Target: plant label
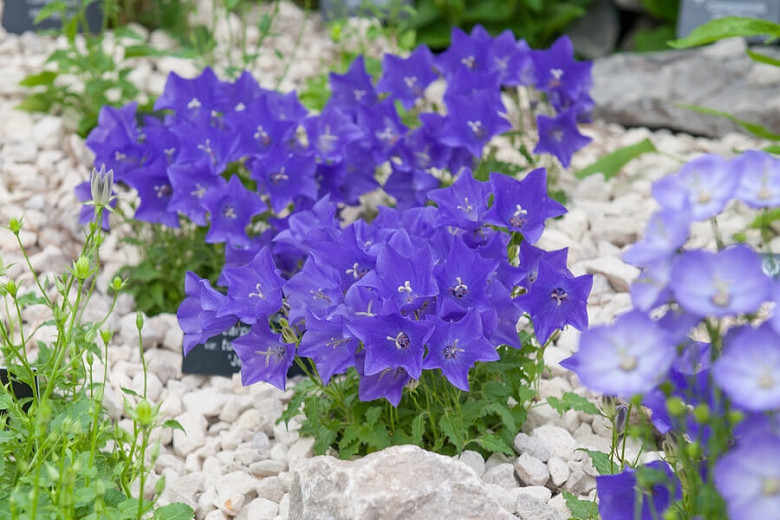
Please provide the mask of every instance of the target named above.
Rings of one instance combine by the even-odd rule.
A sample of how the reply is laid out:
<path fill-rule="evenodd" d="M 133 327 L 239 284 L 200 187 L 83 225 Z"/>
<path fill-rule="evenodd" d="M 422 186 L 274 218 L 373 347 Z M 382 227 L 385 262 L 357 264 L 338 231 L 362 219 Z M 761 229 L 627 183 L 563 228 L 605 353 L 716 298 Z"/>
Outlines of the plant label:
<path fill-rule="evenodd" d="M 688 35 L 697 27 L 711 20 L 731 16 L 758 18 L 780 23 L 780 0 L 682 0 L 680 7 L 676 34 L 679 39 Z M 764 41 L 758 37 L 757 42 Z"/>
<path fill-rule="evenodd" d="M 209 338 L 205 343 L 197 345 L 183 358 L 182 371 L 186 373 L 229 376 L 240 371 L 241 364 L 240 360 L 232 347 L 231 341 L 248 332 L 251 326 L 240 323 L 233 326 L 224 333 Z"/>
<path fill-rule="evenodd" d="M 17 402 L 26 398 L 32 399 L 34 396 L 33 390 L 31 386 L 25 383 L 19 381 L 15 378 L 9 380 L 9 373 L 7 367 L 0 367 L 0 384 L 4 387 L 0 391 L 5 393 L 7 387 L 12 392 Z M 27 413 L 32 401 L 27 401 L 21 408 Z M 6 412 L 6 408 L 0 407 L 0 414 L 4 414 Z M 7 386 L 10 380 L 11 382 L 10 386 Z M 36 380 L 36 387 L 37 385 L 37 378 Z"/>
<path fill-rule="evenodd" d="M 34 20 L 47 5 L 53 4 L 55 0 L 5 0 L 2 18 L 2 27 L 10 33 L 21 34 L 26 31 L 33 31 L 51 29 L 61 29 L 63 25 L 63 20 L 59 12 L 35 25 Z M 102 2 L 98 0 L 89 4 L 86 9 L 86 18 L 90 31 L 99 32 L 102 25 Z M 83 0 L 63 0 L 65 7 L 65 15 L 69 20 L 81 7 Z"/>

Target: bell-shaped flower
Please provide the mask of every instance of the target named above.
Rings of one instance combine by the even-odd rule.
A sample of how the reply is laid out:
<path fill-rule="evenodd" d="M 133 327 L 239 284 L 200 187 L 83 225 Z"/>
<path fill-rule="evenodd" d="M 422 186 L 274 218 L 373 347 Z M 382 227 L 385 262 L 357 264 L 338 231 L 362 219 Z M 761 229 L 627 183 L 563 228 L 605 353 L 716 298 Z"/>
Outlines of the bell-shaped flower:
<path fill-rule="evenodd" d="M 217 314 L 225 303 L 227 297 L 212 287 L 208 280 L 200 278 L 193 273 L 188 271 L 185 276 L 185 298 L 179 306 L 177 313 L 178 322 L 184 334 L 183 343 L 184 355 L 188 354 L 197 344 L 203 343 L 211 337 L 226 331 L 238 321 L 237 316 L 224 316 L 217 318 Z"/>
<path fill-rule="evenodd" d="M 281 390 L 286 390 L 287 373 L 295 358 L 295 345 L 283 341 L 281 334 L 276 333 L 271 330 L 267 320 L 258 320 L 248 332 L 231 342 L 234 350 L 241 361 L 241 373 L 242 385 L 246 386 L 261 381 L 267 382 Z"/>

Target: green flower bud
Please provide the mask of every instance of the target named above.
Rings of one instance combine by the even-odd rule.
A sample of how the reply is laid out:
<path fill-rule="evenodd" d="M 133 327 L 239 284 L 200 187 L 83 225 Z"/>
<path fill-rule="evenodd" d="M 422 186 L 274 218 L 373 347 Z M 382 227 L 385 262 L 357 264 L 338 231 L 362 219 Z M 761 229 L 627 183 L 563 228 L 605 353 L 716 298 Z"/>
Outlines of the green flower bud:
<path fill-rule="evenodd" d="M 157 496 L 161 495 L 165 488 L 166 484 L 166 480 L 164 475 L 162 475 L 155 484 L 154 491 Z"/>
<path fill-rule="evenodd" d="M 45 466 L 47 474 L 50 480 L 55 482 L 59 480 L 60 476 L 59 472 L 56 467 L 49 463 L 48 462 Z"/>
<path fill-rule="evenodd" d="M 687 412 L 687 408 L 684 402 L 678 397 L 669 397 L 666 402 L 667 409 L 670 415 L 677 417 L 683 417 Z"/>
<path fill-rule="evenodd" d="M 23 219 L 13 218 L 12 217 L 9 221 L 9 227 L 12 232 L 16 235 L 18 235 L 21 230 L 23 226 Z"/>
<path fill-rule="evenodd" d="M 137 310 L 136 315 L 136 327 L 140 333 L 141 329 L 142 330 L 144 323 L 144 317 L 143 313 L 139 310 Z"/>
<path fill-rule="evenodd" d="M 743 411 L 737 410 L 731 410 L 728 414 L 727 418 L 731 425 L 735 425 L 739 423 L 743 420 L 745 416 Z"/>
<path fill-rule="evenodd" d="M 282 338 L 285 343 L 289 343 L 293 344 L 297 343 L 298 338 L 294 330 L 288 326 L 283 327 L 281 332 L 282 334 Z"/>
<path fill-rule="evenodd" d="M 698 442 L 693 442 L 686 445 L 685 448 L 686 453 L 690 458 L 695 459 L 699 459 L 702 454 L 702 448 Z"/>
<path fill-rule="evenodd" d="M 88 258 L 84 256 L 80 256 L 78 260 L 74 262 L 73 267 L 73 271 L 76 278 L 80 280 L 84 280 L 89 277 L 90 273 L 90 263 Z"/>
<path fill-rule="evenodd" d="M 138 423 L 142 426 L 149 426 L 153 424 L 154 418 L 154 411 L 150 403 L 146 399 L 142 399 L 136 407 L 135 411 L 135 415 Z"/>
<path fill-rule="evenodd" d="M 112 338 L 114 333 L 112 330 L 108 329 L 104 329 L 100 331 L 100 335 L 103 342 L 107 345 L 109 344 Z"/>
<path fill-rule="evenodd" d="M 699 423 L 705 423 L 709 420 L 710 416 L 710 411 L 708 405 L 705 403 L 701 403 L 694 408 L 693 413 L 695 420 Z"/>
<path fill-rule="evenodd" d="M 121 278 L 117 276 L 115 277 L 114 277 L 111 283 L 111 289 L 116 292 L 118 292 L 122 290 L 126 286 L 126 282 L 121 279 Z"/>

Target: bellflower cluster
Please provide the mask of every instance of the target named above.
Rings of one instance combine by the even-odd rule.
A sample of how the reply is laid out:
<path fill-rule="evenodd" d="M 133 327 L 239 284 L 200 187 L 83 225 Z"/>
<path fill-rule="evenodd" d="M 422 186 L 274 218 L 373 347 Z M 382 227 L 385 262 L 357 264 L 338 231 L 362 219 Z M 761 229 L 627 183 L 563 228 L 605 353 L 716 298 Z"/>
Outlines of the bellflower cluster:
<path fill-rule="evenodd" d="M 220 81 L 209 67 L 193 80 L 171 74 L 154 108 L 161 117 L 139 115 L 135 102 L 120 108 L 104 107 L 86 143 L 96 156 L 95 163 L 114 170 L 117 182 L 133 187 L 140 197 L 135 219 L 177 227 L 182 216 L 201 226 L 211 226 L 206 240 L 240 248 L 249 247 L 248 224 L 259 215 L 287 215 L 289 209 L 306 209 L 327 194 L 334 203 L 357 204 L 360 196 L 380 187 L 377 172 L 384 168 L 392 173 L 382 188 L 396 199 L 396 208 L 425 205 L 427 192 L 441 184 L 434 172 L 443 168 L 452 172 L 474 165 L 491 138 L 511 129 L 501 97 L 501 87 L 533 86 L 544 92 L 557 115 L 552 128 L 540 114 L 539 152 L 552 153 L 567 167 L 571 155 L 589 141 L 578 133 L 575 120 L 582 120 L 593 106 L 588 93 L 591 86 L 590 63 L 574 61 L 571 43 L 564 37 L 548 50 L 534 51 L 507 31 L 494 39 L 478 25 L 469 36 L 454 28 L 452 47 L 436 59 L 428 48 L 422 45 L 406 58 L 386 54 L 381 77 L 375 82 L 367 72 L 362 55 L 355 60 L 345 74 L 330 73 L 331 98 L 319 114 L 310 113 L 298 100 L 296 93 L 283 94 L 262 88 L 247 71 L 233 82 Z M 424 110 L 425 88 L 441 77 L 446 81 L 445 115 Z M 419 125 L 410 128 L 402 123 L 398 105 L 419 115 Z M 241 179 L 232 179 L 227 171 L 239 171 Z M 78 189 L 79 196 L 87 199 L 88 191 Z M 285 222 L 278 223 L 277 231 L 284 229 Z"/>
<path fill-rule="evenodd" d="M 524 311 L 532 317 L 539 342 L 546 342 L 552 333 L 568 324 L 581 329 L 587 327 L 586 300 L 593 280 L 590 275 L 575 277 L 566 268 L 566 251 L 547 252 L 530 245 L 541 233 L 545 219 L 565 213 L 563 206 L 547 196 L 544 169 L 533 170 L 521 181 L 494 172 L 488 182 L 478 182 L 466 168 L 452 186 L 431 191 L 429 197 L 437 205 L 403 209 L 380 207 L 378 216 L 370 224 L 360 220 L 342 228 L 337 217 L 337 207 L 326 195 L 310 209 L 295 214 L 288 229 L 277 235 L 272 242 L 307 255 L 302 267 L 288 278 L 283 277 L 268 247 L 263 247 L 247 265 L 223 270 L 226 295 L 190 273 L 187 297 L 179 310 L 187 349 L 225 326 L 224 318 L 253 325 L 247 335 L 233 341 L 242 363 L 242 379 L 246 385 L 263 379 L 283 389 L 295 355 L 311 359 L 324 383 L 354 366 L 361 376 L 359 394 L 364 401 L 383 397 L 397 406 L 406 383 L 420 379 L 423 370 L 439 370 L 453 386 L 468 392 L 468 374 L 475 362 L 498 360 L 497 346 L 520 348 L 516 325 Z M 514 266 L 507 253 L 512 233 L 521 233 L 530 230 L 519 250 L 519 261 Z M 272 323 L 281 317 L 286 324 L 280 332 Z M 516 208 L 504 215 L 503 206 Z M 498 194 L 489 205 L 490 192 Z"/>
<path fill-rule="evenodd" d="M 596 327 L 582 334 L 578 353 L 565 362 L 589 388 L 641 404 L 649 411 L 654 429 L 668 438 L 667 457 L 673 471 L 685 476 L 680 506 L 690 515 L 711 518 L 723 516 L 722 499 L 732 519 L 774 517 L 780 502 L 780 478 L 769 462 L 780 456 L 780 430 L 775 427 L 754 427 L 754 423 L 776 422 L 780 412 L 780 283 L 764 270 L 762 255 L 745 243 L 726 245 L 718 237 L 716 250 L 686 248 L 691 223 L 714 218 L 735 200 L 744 207 L 765 210 L 777 207 L 780 194 L 780 160 L 764 152 L 748 151 L 731 160 L 708 154 L 692 160 L 677 172 L 656 182 L 652 193 L 662 208 L 651 217 L 645 237 L 625 252 L 624 259 L 643 270 L 630 289 L 634 310 L 617 318 L 614 324 Z M 633 506 L 618 497 L 621 487 L 615 483 L 632 479 L 630 467 L 624 474 L 597 478 L 604 520 L 632 517 Z M 657 503 L 659 515 L 670 503 L 668 497 Z M 641 518 L 649 517 L 643 508 Z"/>

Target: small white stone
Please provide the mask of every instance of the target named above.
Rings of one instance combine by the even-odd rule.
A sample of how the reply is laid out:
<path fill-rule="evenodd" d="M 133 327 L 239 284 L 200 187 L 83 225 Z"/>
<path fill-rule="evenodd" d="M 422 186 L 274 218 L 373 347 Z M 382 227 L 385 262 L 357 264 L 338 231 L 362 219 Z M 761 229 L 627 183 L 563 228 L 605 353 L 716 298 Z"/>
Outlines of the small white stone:
<path fill-rule="evenodd" d="M 250 472 L 257 477 L 265 477 L 278 475 L 281 472 L 285 471 L 287 467 L 286 461 L 282 460 L 263 460 L 252 464 L 249 467 Z"/>
<path fill-rule="evenodd" d="M 545 503 L 549 501 L 552 495 L 552 491 L 548 487 L 542 486 L 526 486 L 524 487 L 519 487 L 513 490 L 516 496 L 523 495 L 528 495 L 533 497 Z"/>
<path fill-rule="evenodd" d="M 565 461 L 557 457 L 551 457 L 547 462 L 548 469 L 550 474 L 552 484 L 556 487 L 559 487 L 564 484 L 569 477 L 570 473 L 569 467 Z"/>
<path fill-rule="evenodd" d="M 514 466 L 516 473 L 522 483 L 527 486 L 541 486 L 545 485 L 550 475 L 546 464 L 538 459 L 525 452 L 515 461 Z"/>
<path fill-rule="evenodd" d="M 494 484 L 508 488 L 518 487 L 519 483 L 515 474 L 515 467 L 510 463 L 502 463 L 488 469 L 482 476 L 482 480 L 487 483 Z"/>
<path fill-rule="evenodd" d="M 182 426 L 185 431 L 175 430 L 173 433 L 173 444 L 175 453 L 181 457 L 185 457 L 193 451 L 204 444 L 206 435 L 207 421 L 203 415 L 195 412 L 187 411 L 175 418 Z"/>
<path fill-rule="evenodd" d="M 471 450 L 465 450 L 459 455 L 452 456 L 453 458 L 470 467 L 476 472 L 478 476 L 482 476 L 485 470 L 485 461 L 482 456 L 482 455 L 475 451 Z"/>
<path fill-rule="evenodd" d="M 214 417 L 218 416 L 223 407 L 227 406 L 231 398 L 229 395 L 220 393 L 215 388 L 205 388 L 183 394 L 182 403 L 185 410 L 199 413 L 207 417 Z"/>
<path fill-rule="evenodd" d="M 576 442 L 568 431 L 562 427 L 550 425 L 543 425 L 533 430 L 532 437 L 536 438 L 549 449 L 552 456 L 556 456 L 565 460 L 571 459 L 572 453 L 577 447 Z"/>
<path fill-rule="evenodd" d="M 256 488 L 257 495 L 277 503 L 281 500 L 285 492 L 281 482 L 277 476 L 271 476 L 262 479 L 257 483 Z"/>
<path fill-rule="evenodd" d="M 279 505 L 272 501 L 261 497 L 257 497 L 241 509 L 240 513 L 236 516 L 236 520 L 273 520 L 276 516 L 279 509 Z"/>
<path fill-rule="evenodd" d="M 309 458 L 314 455 L 313 448 L 315 441 L 315 439 L 311 437 L 303 437 L 296 440 L 291 444 L 287 453 L 287 458 L 288 462 L 305 458 Z"/>

